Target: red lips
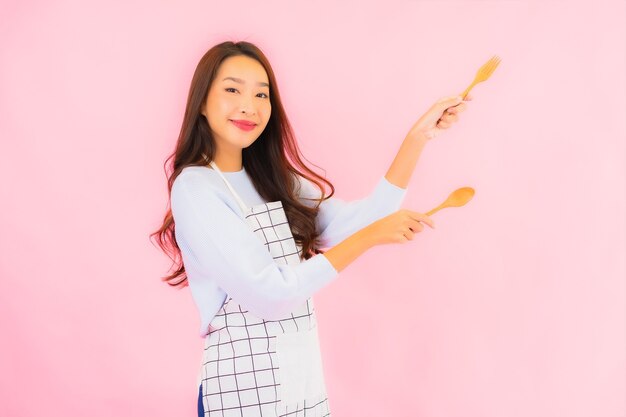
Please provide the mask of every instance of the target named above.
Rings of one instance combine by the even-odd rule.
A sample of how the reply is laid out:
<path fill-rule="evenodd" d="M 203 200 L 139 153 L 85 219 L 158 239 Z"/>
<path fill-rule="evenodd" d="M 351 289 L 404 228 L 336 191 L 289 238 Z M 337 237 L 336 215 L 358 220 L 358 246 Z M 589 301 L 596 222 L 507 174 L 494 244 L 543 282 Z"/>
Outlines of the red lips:
<path fill-rule="evenodd" d="M 231 120 L 235 126 L 236 126 L 243 130 L 248 131 L 253 130 L 256 125 L 256 123 L 250 121 L 242 120 Z"/>

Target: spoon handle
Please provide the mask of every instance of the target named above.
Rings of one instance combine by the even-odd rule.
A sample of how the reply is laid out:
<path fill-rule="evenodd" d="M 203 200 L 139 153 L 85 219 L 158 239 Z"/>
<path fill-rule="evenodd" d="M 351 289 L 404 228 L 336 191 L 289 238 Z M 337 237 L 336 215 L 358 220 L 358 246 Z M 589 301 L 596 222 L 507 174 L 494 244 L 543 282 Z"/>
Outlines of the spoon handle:
<path fill-rule="evenodd" d="M 442 204 L 437 207 L 433 209 L 426 213 L 424 213 L 428 216 L 430 216 L 441 209 L 445 207 L 444 204 Z"/>

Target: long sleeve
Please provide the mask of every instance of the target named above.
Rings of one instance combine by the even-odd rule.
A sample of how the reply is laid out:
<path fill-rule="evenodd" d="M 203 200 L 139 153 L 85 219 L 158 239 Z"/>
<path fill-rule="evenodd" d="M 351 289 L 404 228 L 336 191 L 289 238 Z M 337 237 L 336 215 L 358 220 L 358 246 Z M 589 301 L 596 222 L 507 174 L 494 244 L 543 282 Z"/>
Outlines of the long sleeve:
<path fill-rule="evenodd" d="M 320 235 L 321 246 L 325 248 L 334 246 L 364 227 L 381 218 L 399 210 L 409 188 L 401 188 L 391 183 L 383 176 L 369 195 L 361 199 L 348 202 L 333 196 L 321 203 L 317 219 L 317 224 Z M 301 198 L 319 198 L 321 194 L 320 190 L 310 181 L 302 177 L 298 177 L 301 186 L 299 194 Z M 311 205 L 316 202 L 302 201 L 306 204 Z"/>
<path fill-rule="evenodd" d="M 221 198 L 218 190 L 209 183 L 204 175 L 193 171 L 181 173 L 176 179 L 171 189 L 171 208 L 175 223 L 176 240 L 180 248 L 192 291 L 196 288 L 195 297 L 197 302 L 204 294 L 199 293 L 219 288 L 259 317 L 270 320 L 281 318 L 303 303 L 317 291 L 333 280 L 338 274 L 326 257 L 319 255 L 295 265 L 284 265 L 276 263 L 267 249 L 236 211 Z M 205 312 L 204 321 L 209 320 L 215 312 Z M 204 306 L 199 302 L 201 310 Z"/>

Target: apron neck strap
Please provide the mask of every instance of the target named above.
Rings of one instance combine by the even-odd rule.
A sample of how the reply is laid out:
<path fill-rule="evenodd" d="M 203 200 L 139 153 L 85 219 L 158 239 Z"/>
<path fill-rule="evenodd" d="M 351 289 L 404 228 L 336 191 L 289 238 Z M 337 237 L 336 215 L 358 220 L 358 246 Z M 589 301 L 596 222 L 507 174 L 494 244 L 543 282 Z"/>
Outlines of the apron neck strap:
<path fill-rule="evenodd" d="M 240 197 L 231 185 L 218 167 L 216 163 L 213 161 L 211 161 L 210 164 L 216 172 L 220 175 L 235 198 L 240 207 L 245 215 L 248 209 L 248 208 Z"/>

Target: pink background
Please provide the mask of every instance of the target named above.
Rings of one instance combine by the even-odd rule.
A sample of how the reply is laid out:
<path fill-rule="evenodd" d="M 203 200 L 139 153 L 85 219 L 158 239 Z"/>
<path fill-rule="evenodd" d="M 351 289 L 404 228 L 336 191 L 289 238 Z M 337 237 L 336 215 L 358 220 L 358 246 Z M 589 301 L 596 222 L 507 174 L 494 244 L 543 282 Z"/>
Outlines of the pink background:
<path fill-rule="evenodd" d="M 625 2 L 455 1 L 314 2 L 274 1 L 208 2 L 2 1 L 0 32 L 0 169 L 1 180 L 0 253 L 0 416 L 194 416 L 202 342 L 197 333 L 199 320 L 188 289 L 177 291 L 160 282 L 171 263 L 147 238 L 161 223 L 167 202 L 163 163 L 177 139 L 192 72 L 204 51 L 224 39 L 257 42 L 273 64 L 285 104 L 306 158 L 326 170 L 341 199 L 363 198 L 386 171 L 408 129 L 437 98 L 462 92 L 486 59 L 497 53 L 503 60 L 491 79 L 472 90 L 474 98 L 455 126 L 427 146 L 412 179 L 403 207 L 426 213 L 457 187 L 474 186 L 477 194 L 467 206 L 435 213 L 436 230 L 427 229 L 408 244 L 376 247 L 348 267 L 335 282 L 315 296 L 332 416 L 516 417 L 581 416 L 623 417 L 626 413 L 625 234 Z"/>

